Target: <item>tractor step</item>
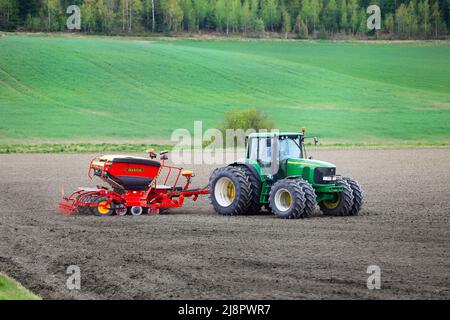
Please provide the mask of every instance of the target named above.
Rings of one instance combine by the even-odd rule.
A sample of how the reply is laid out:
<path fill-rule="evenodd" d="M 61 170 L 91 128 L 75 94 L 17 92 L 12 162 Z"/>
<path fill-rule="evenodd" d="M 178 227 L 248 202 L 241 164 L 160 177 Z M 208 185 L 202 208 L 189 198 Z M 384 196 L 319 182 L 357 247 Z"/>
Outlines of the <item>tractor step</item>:
<path fill-rule="evenodd" d="M 269 195 L 271 186 L 269 184 L 263 183 L 260 196 L 260 203 L 268 203 Z"/>

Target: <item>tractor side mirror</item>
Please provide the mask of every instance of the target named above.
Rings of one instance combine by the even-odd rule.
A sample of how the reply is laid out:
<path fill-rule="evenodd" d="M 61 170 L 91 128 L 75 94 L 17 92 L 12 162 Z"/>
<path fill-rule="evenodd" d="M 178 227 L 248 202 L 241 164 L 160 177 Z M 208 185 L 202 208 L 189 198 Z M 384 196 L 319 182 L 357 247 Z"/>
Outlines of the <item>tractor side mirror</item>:
<path fill-rule="evenodd" d="M 314 145 L 317 146 L 319 143 L 319 138 L 318 137 L 314 137 L 313 140 Z"/>

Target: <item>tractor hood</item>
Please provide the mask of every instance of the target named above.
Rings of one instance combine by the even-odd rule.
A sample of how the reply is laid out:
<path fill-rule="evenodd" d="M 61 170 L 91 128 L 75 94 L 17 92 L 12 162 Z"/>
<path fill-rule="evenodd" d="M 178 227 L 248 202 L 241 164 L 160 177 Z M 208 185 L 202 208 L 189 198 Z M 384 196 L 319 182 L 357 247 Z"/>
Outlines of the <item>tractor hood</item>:
<path fill-rule="evenodd" d="M 335 165 L 327 162 L 316 160 L 296 158 L 290 158 L 286 160 L 285 165 L 281 166 L 285 168 L 285 172 L 287 176 L 300 176 L 314 185 L 320 184 L 324 184 L 333 183 L 336 179 L 336 169 Z"/>
<path fill-rule="evenodd" d="M 331 168 L 335 168 L 335 165 L 331 163 L 323 161 L 317 160 L 306 159 L 298 158 L 290 158 L 286 161 L 288 165 L 297 165 L 305 167 L 314 167 Z"/>

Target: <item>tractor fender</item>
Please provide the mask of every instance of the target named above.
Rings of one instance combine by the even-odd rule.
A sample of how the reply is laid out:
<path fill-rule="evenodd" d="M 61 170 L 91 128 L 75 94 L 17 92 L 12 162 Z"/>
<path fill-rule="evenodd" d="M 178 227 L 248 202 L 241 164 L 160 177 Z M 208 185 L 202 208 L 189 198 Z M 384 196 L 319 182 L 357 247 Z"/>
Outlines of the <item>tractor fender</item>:
<path fill-rule="evenodd" d="M 228 165 L 231 166 L 236 166 L 234 167 L 240 166 L 244 166 L 249 169 L 252 174 L 257 180 L 261 182 L 261 179 L 256 169 L 250 164 L 242 162 L 235 162 Z"/>
<path fill-rule="evenodd" d="M 303 179 L 301 175 L 295 175 L 293 176 L 288 176 L 284 178 L 286 179 L 290 179 L 288 180 L 295 179 L 299 179 L 297 178 Z"/>

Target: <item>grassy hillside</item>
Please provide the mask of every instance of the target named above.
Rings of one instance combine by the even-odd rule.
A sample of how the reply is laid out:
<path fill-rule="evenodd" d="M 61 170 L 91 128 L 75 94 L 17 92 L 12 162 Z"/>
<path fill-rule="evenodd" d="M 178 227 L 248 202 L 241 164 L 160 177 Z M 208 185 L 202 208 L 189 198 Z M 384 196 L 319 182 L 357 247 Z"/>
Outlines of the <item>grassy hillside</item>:
<path fill-rule="evenodd" d="M 359 143 L 450 143 L 450 43 L 417 42 L 407 43 L 302 42 L 298 41 L 148 40 L 6 35 L 0 42 L 0 143 L 32 143 L 53 141 L 74 142 L 119 142 L 124 140 L 141 142 L 148 138 L 169 138 L 174 128 L 192 128 L 193 120 L 204 120 L 204 127 L 218 126 L 226 109 L 256 107 L 270 113 L 280 129 L 293 130 L 305 125 L 311 133 L 322 137 L 322 142 Z"/>
<path fill-rule="evenodd" d="M 4 274 L 0 272 L 0 300 L 41 300 L 40 297 L 32 293 L 17 282 Z"/>

